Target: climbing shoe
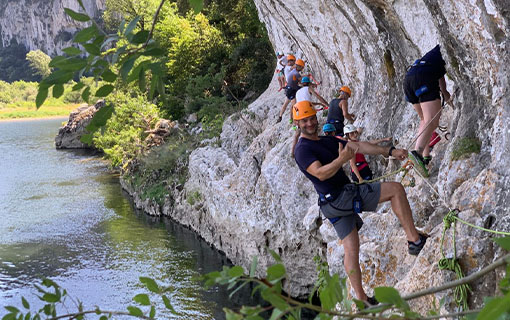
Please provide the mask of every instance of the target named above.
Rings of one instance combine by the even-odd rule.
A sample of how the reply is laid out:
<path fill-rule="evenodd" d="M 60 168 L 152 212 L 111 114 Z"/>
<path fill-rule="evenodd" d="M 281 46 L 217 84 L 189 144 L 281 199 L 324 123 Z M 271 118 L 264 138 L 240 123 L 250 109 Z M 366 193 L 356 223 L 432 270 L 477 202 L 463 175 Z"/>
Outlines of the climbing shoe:
<path fill-rule="evenodd" d="M 425 244 L 427 239 L 427 236 L 422 234 L 419 234 L 419 240 L 416 242 L 414 242 L 408 241 L 408 251 L 410 255 L 418 255 L 421 251 Z"/>
<path fill-rule="evenodd" d="M 424 162 L 423 157 L 416 151 L 414 150 L 409 153 L 409 159 L 413 162 L 414 166 L 423 177 L 429 177 L 429 174 Z"/>
<path fill-rule="evenodd" d="M 430 161 L 431 163 L 432 157 L 433 156 L 424 156 L 423 159 L 423 161 L 425 165 L 429 165 Z"/>

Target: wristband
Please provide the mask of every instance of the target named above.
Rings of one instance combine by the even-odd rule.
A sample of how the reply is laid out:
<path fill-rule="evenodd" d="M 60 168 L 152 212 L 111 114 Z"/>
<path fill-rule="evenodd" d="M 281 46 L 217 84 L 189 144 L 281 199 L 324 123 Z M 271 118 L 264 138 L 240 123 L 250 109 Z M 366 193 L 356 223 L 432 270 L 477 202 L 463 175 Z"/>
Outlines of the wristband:
<path fill-rule="evenodd" d="M 392 151 L 396 149 L 394 146 L 391 146 L 388 153 L 390 157 L 391 155 L 392 157 Z"/>

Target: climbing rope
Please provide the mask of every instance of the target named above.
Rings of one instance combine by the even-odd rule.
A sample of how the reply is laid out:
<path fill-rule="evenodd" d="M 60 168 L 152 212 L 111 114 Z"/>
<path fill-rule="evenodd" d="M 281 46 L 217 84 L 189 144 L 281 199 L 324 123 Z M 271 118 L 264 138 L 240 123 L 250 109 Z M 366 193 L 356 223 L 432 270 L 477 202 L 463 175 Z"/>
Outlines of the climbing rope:
<path fill-rule="evenodd" d="M 445 107 L 447 105 L 451 105 L 453 108 L 453 102 L 452 104 L 453 99 L 457 92 L 459 88 L 456 88 L 450 97 L 450 99 L 445 103 L 444 99 L 442 100 L 442 104 L 440 109 L 434 116 L 425 126 L 419 133 L 409 144 L 406 149 L 408 149 L 412 147 L 412 146 L 416 141 L 425 131 L 430 125 L 438 115 L 440 115 L 442 111 Z"/>
<path fill-rule="evenodd" d="M 355 184 L 361 185 L 359 184 L 361 184 L 377 182 L 377 181 L 382 180 L 390 176 L 397 174 L 402 171 L 405 171 L 405 173 L 402 179 L 403 181 L 403 179 L 407 173 L 413 166 L 412 162 L 409 159 L 402 167 L 396 170 L 377 178 L 369 180 L 365 180 L 362 182 L 356 182 Z"/>
<path fill-rule="evenodd" d="M 455 229 L 457 217 L 458 210 L 455 209 L 450 211 L 443 219 L 443 231 L 440 246 L 440 250 L 442 258 L 438 262 L 438 268 L 441 270 L 449 270 L 455 272 L 458 280 L 464 277 L 461 267 L 456 256 L 456 242 L 455 237 L 456 233 Z M 458 306 L 463 308 L 463 310 L 468 310 L 467 297 L 468 291 L 472 291 L 468 284 L 463 284 L 458 286 L 454 290 L 454 299 Z M 444 242 L 446 231 L 452 227 L 453 258 L 447 258 L 444 253 Z"/>

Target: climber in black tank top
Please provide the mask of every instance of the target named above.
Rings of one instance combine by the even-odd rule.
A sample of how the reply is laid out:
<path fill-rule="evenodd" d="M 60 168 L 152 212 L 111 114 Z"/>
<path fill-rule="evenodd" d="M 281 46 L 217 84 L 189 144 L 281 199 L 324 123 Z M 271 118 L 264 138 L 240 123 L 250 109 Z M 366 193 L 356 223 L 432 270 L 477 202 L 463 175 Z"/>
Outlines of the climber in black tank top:
<path fill-rule="evenodd" d="M 338 98 L 333 99 L 329 104 L 328 114 L 327 119 L 327 123 L 331 123 L 335 126 L 337 134 L 343 135 L 344 119 L 347 119 L 351 124 L 355 119 L 355 115 L 348 112 L 348 99 L 351 95 L 351 91 L 349 87 L 344 86 L 340 88 Z"/>

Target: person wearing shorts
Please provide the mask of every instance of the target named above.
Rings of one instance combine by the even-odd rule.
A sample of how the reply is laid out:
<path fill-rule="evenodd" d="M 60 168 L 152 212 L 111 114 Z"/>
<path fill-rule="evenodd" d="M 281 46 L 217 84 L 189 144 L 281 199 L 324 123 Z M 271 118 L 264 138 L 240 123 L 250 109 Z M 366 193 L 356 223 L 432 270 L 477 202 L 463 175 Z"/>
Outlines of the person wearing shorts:
<path fill-rule="evenodd" d="M 429 162 L 424 159 L 430 159 L 430 151 L 429 142 L 433 133 L 439 124 L 441 107 L 440 93 L 442 93 L 444 100 L 450 103 L 451 94 L 447 91 L 444 75 L 446 74 L 445 63 L 442 57 L 439 44 L 421 58 L 417 60 L 411 65 L 406 74 L 403 85 L 406 100 L 411 103 L 417 112 L 420 118 L 420 122 L 417 135 L 419 135 L 415 145 L 415 150 L 411 151 L 409 155 L 410 160 L 414 163 L 417 170 L 425 177 L 429 176 L 428 170 L 425 165 Z"/>
<path fill-rule="evenodd" d="M 407 150 L 381 146 L 363 142 L 344 141 L 334 137 L 318 135 L 319 128 L 315 110 L 309 101 L 302 101 L 293 106 L 293 118 L 301 133 L 294 152 L 295 160 L 300 170 L 313 184 L 319 196 L 320 207 L 323 214 L 333 225 L 344 246 L 344 266 L 357 298 L 372 304 L 378 303 L 375 299 L 367 296 L 362 286 L 361 273 L 359 262 L 359 239 L 358 232 L 364 223 L 357 211 L 375 211 L 379 203 L 389 201 L 406 234 L 409 254 L 418 255 L 426 241 L 426 236 L 419 234 L 415 228 L 411 210 L 404 188 L 400 183 L 394 182 L 375 183 L 360 185 L 353 185 L 341 167 L 346 163 L 358 152 L 366 154 L 392 156 L 399 160 L 404 160 L 407 156 Z M 357 210 L 359 204 L 361 210 Z"/>
<path fill-rule="evenodd" d="M 295 63 L 295 68 L 286 73 L 286 79 L 287 83 L 286 92 L 286 99 L 279 114 L 277 122 L 281 121 L 287 107 L 290 102 L 292 106 L 295 102 L 297 92 L 300 88 L 299 83 L 302 77 L 300 73 L 305 67 L 305 63 L 302 59 L 297 59 Z M 292 111 L 290 114 L 290 121 L 292 124 Z M 292 60 L 288 58 L 289 61 Z"/>

